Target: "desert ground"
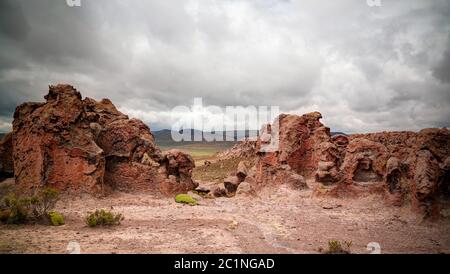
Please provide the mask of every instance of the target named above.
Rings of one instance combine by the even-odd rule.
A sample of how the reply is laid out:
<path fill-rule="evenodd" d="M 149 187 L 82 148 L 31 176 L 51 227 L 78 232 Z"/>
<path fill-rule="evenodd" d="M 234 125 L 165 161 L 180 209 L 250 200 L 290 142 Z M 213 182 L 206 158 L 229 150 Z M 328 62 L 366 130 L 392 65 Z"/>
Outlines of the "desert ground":
<path fill-rule="evenodd" d="M 424 220 L 419 216 L 413 215 L 408 207 L 388 207 L 383 204 L 383 200 L 376 195 L 355 199 L 336 199 L 315 197 L 311 189 L 295 190 L 284 184 L 277 188 L 265 189 L 253 197 L 239 195 L 229 198 L 200 199 L 198 206 L 193 206 L 176 203 L 173 197 L 162 197 L 147 193 L 116 193 L 104 198 L 95 198 L 88 195 L 80 197 L 70 197 L 57 204 L 56 210 L 65 215 L 66 224 L 58 227 L 38 225 L 0 225 L 0 253 L 70 253 L 69 242 L 79 243 L 81 253 L 262 253 L 319 253 L 319 248 L 326 248 L 330 240 L 351 242 L 351 253 L 371 253 L 366 246 L 373 241 L 380 245 L 381 253 L 450 253 L 450 221 L 446 219 L 437 221 Z M 193 178 L 200 181 L 203 179 L 220 181 L 228 171 L 234 169 L 237 161 L 221 162 L 215 156 L 215 150 L 208 147 L 190 145 L 183 148 L 188 152 L 193 149 L 197 167 L 194 171 Z M 84 222 L 84 217 L 88 212 L 99 208 L 104 208 L 123 214 L 125 218 L 121 225 L 108 228 L 89 228 Z M 202 166 L 205 158 L 213 163 L 208 167 Z"/>

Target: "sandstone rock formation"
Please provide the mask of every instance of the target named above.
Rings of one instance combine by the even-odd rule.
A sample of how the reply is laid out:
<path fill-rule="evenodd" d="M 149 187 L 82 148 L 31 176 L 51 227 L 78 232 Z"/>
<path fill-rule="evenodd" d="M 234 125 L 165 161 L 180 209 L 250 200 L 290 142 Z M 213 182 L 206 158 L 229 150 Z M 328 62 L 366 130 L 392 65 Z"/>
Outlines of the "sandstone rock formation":
<path fill-rule="evenodd" d="M 302 116 L 281 114 L 273 124 L 262 126 L 256 145 L 256 165 L 252 168 L 253 172 L 245 180 L 256 190 L 268 186 L 276 186 L 280 184 L 291 184 L 296 180 L 300 186 L 307 187 L 301 176 L 314 181 L 315 187 L 333 195 L 352 194 L 352 196 L 367 195 L 381 192 L 389 204 L 400 206 L 410 201 L 413 207 L 426 216 L 437 216 L 442 209 L 450 206 L 450 131 L 446 129 L 425 129 L 418 132 L 386 132 L 363 134 L 356 134 L 348 136 L 341 134 L 331 136 L 329 129 L 320 122 L 322 115 L 316 111 Z M 278 137 L 279 142 L 275 149 L 268 150 L 263 148 Z"/>
<path fill-rule="evenodd" d="M 237 158 L 246 158 L 253 157 L 255 156 L 257 151 L 256 144 L 256 139 L 246 138 L 245 139 L 240 141 L 231 148 L 227 150 L 221 152 L 217 154 L 217 157 L 222 160 Z"/>
<path fill-rule="evenodd" d="M 195 185 L 190 178 L 191 171 L 194 166 L 192 159 L 180 152 L 175 154 L 163 155 L 156 146 L 150 129 L 141 120 L 131 119 L 116 109 L 110 100 L 106 99 L 98 102 L 90 98 L 83 99 L 80 93 L 70 85 L 49 86 L 49 92 L 44 103 L 25 103 L 17 107 L 14 116 L 12 139 L 12 157 L 14 161 L 14 174 L 17 186 L 25 193 L 44 186 L 50 186 L 71 193 L 81 193 L 102 194 L 114 190 L 149 190 L 159 192 L 166 192 L 193 189 Z M 8 158 L 2 155 L 2 161 Z"/>
<path fill-rule="evenodd" d="M 164 193 L 175 193 L 184 192 L 195 189 L 199 185 L 191 179 L 193 167 L 195 167 L 195 163 L 191 156 L 182 152 L 178 150 L 170 150 L 164 154 L 161 162 L 162 166 L 161 172 L 168 175 L 175 182 L 169 182 L 165 181 L 162 185 L 162 189 Z"/>
<path fill-rule="evenodd" d="M 313 174 L 317 168 L 320 154 L 319 146 L 322 142 L 330 140 L 330 131 L 319 120 L 323 117 L 317 112 L 313 112 L 302 116 L 281 114 L 273 125 L 265 126 L 261 131 L 260 137 L 257 142 L 258 156 L 256 180 L 260 184 L 265 185 L 286 177 L 288 172 L 292 172 L 307 176 Z M 274 143 L 271 138 L 278 138 L 278 146 L 274 149 L 270 151 L 265 151 L 262 149 L 266 144 L 270 142 Z M 287 171 L 285 167 L 290 167 Z M 278 130 L 278 132 L 272 132 Z"/>
<path fill-rule="evenodd" d="M 428 216 L 437 216 L 442 208 L 447 206 L 450 199 L 448 171 L 446 171 L 446 162 L 450 154 L 450 130 L 446 129 L 435 129 L 424 129 L 418 132 L 387 132 L 364 134 L 358 134 L 350 137 L 353 139 L 364 138 L 380 144 L 385 147 L 389 157 L 387 161 L 382 160 L 379 164 L 381 171 L 383 162 L 386 165 L 382 183 L 384 185 L 386 194 L 390 201 L 397 205 L 401 205 L 407 200 L 411 200 L 415 209 Z"/>

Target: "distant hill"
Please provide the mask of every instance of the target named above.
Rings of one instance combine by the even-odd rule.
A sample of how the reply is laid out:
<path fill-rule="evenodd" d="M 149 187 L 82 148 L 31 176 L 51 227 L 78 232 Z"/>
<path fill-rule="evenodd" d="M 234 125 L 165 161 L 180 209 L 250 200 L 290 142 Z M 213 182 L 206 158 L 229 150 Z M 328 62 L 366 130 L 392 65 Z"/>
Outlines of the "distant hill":
<path fill-rule="evenodd" d="M 182 146 L 188 144 L 214 143 L 218 142 L 208 142 L 205 140 L 201 141 L 175 142 L 172 138 L 172 131 L 168 129 L 162 129 L 164 130 L 154 131 L 153 133 L 157 145 L 165 147 L 172 146 Z M 256 129 L 251 131 L 246 131 L 228 132 L 217 132 L 218 134 L 222 133 L 222 136 L 224 136 L 224 139 L 230 139 L 225 137 L 227 136 L 231 137 L 234 141 L 229 141 L 226 143 L 235 143 L 238 141 L 243 139 L 251 133 L 255 135 L 257 133 Z M 191 140 L 194 140 L 194 134 L 201 134 L 202 136 L 202 131 L 198 130 L 191 130 Z M 331 136 L 338 135 L 348 135 L 342 132 L 331 132 Z"/>
<path fill-rule="evenodd" d="M 331 134 L 330 132 L 331 136 L 338 135 L 342 135 L 349 136 L 345 133 L 341 132 L 331 132 Z"/>
<path fill-rule="evenodd" d="M 165 129 L 164 130 L 154 131 L 153 134 L 155 138 L 155 140 L 158 146 L 169 146 L 184 145 L 187 143 L 200 143 L 205 142 L 207 141 L 197 142 L 176 142 L 172 140 L 171 131 L 172 130 Z M 235 135 L 234 141 L 230 142 L 231 143 L 235 142 L 242 139 L 246 136 L 244 131 L 238 131 Z M 345 133 L 339 132 L 331 132 L 331 135 L 340 135 L 338 134 L 346 135 Z M 0 141 L 4 136 L 8 133 L 0 133 Z M 230 132 L 229 133 L 225 132 L 223 132 L 224 139 L 226 135 L 224 135 L 225 134 L 229 134 L 231 136 L 234 134 Z M 197 133 L 201 133 L 201 131 L 197 130 L 193 130 Z M 194 132 L 193 133 L 191 129 L 191 136 L 193 136 Z M 253 134 L 257 131 L 252 131 Z"/>
<path fill-rule="evenodd" d="M 159 146 L 173 146 L 190 144 L 201 143 L 216 143 L 214 142 L 208 142 L 204 139 L 201 141 L 175 142 L 172 138 L 172 131 L 168 129 L 163 129 L 165 130 L 154 131 L 153 134 L 155 138 L 156 144 Z M 232 139 L 234 141 L 225 141 L 228 143 L 234 143 L 244 138 L 250 134 L 256 134 L 257 131 L 239 131 L 235 132 L 217 132 L 218 135 L 222 134 L 224 140 L 228 139 L 228 140 Z M 194 134 L 199 134 L 203 137 L 203 132 L 198 130 L 187 130 L 191 132 L 191 140 L 194 140 Z"/>

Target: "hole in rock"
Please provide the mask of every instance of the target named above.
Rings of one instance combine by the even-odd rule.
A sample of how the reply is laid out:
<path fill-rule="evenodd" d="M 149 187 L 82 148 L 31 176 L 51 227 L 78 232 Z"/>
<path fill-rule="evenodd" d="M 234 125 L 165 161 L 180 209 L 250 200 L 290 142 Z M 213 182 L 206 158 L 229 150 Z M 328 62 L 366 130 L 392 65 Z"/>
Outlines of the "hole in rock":
<path fill-rule="evenodd" d="M 363 159 L 358 163 L 357 168 L 352 179 L 356 182 L 364 184 L 368 184 L 382 181 L 382 176 L 377 173 L 373 170 L 372 164 L 370 160 Z"/>
<path fill-rule="evenodd" d="M 439 179 L 439 183 L 438 183 L 440 198 L 449 202 L 450 202 L 450 172 L 449 170 L 445 170 L 442 175 Z"/>
<path fill-rule="evenodd" d="M 387 175 L 387 183 L 389 188 L 389 192 L 392 193 L 400 191 L 400 180 L 401 174 L 400 170 L 396 169 Z"/>

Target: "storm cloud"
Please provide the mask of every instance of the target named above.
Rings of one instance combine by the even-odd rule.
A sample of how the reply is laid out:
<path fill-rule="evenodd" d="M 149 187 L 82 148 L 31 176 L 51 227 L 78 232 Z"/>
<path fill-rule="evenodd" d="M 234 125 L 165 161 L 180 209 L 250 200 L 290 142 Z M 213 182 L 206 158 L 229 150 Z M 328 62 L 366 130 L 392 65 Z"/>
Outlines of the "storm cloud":
<path fill-rule="evenodd" d="M 227 0 L 148 1 L 140 0 L 81 0 L 81 7 L 69 7 L 64 0 L 0 0 L 0 132 L 10 130 L 13 112 L 17 105 L 26 101 L 42 101 L 49 84 L 62 83 L 72 84 L 86 96 L 98 99 L 109 97 L 123 112 L 142 119 L 153 129 L 171 128 L 170 110 L 177 105 L 191 105 L 195 97 L 201 97 L 206 105 L 272 105 L 279 106 L 281 111 L 300 114 L 311 111 L 320 111 L 324 117 L 323 122 L 335 131 L 360 132 L 387 130 L 416 130 L 427 127 L 450 127 L 450 0 L 420 1 L 401 0 L 397 1 L 382 0 L 380 7 L 368 5 L 366 0 L 316 1 L 263 0 L 259 1 Z"/>

